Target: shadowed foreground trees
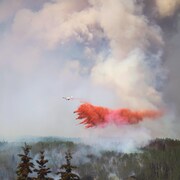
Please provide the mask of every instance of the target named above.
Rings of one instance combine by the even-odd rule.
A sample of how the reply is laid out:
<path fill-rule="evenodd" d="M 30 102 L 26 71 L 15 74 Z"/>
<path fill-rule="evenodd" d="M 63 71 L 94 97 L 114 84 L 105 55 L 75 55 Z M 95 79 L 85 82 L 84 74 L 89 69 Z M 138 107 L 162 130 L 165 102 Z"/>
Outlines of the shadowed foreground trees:
<path fill-rule="evenodd" d="M 32 158 L 29 155 L 31 147 L 25 143 L 24 147 L 22 147 L 23 151 L 23 154 L 18 154 L 18 155 L 21 159 L 21 160 L 17 168 L 16 175 L 17 173 L 17 180 L 52 180 L 54 179 L 47 176 L 51 173 L 50 167 L 49 169 L 46 165 L 48 162 L 47 158 L 46 160 L 45 158 L 44 151 L 40 151 L 40 155 L 39 160 L 36 160 L 36 162 L 38 166 L 37 168 L 34 168 L 35 165 L 31 162 Z M 76 168 L 78 167 L 74 166 L 73 165 L 72 167 L 71 162 L 72 157 L 70 152 L 68 152 L 65 157 L 66 159 L 66 164 L 62 165 L 60 168 L 60 169 L 64 169 L 66 171 L 61 171 L 57 172 L 57 175 L 60 175 L 60 180 L 80 180 L 80 177 L 71 171 Z M 37 174 L 37 178 L 29 175 L 33 173 L 35 173 Z"/>
<path fill-rule="evenodd" d="M 32 158 L 29 155 L 31 147 L 29 146 L 25 143 L 24 147 L 22 147 L 23 151 L 23 154 L 18 154 L 18 155 L 21 159 L 21 161 L 18 166 L 17 169 L 16 174 L 17 172 L 17 180 L 27 180 L 32 178 L 29 178 L 29 174 L 33 172 L 32 169 L 34 166 L 35 165 L 31 162 Z"/>
<path fill-rule="evenodd" d="M 79 180 L 80 178 L 80 177 L 72 172 L 72 170 L 77 168 L 76 166 L 72 166 L 71 163 L 72 156 L 71 156 L 70 152 L 67 152 L 65 157 L 66 159 L 66 164 L 62 165 L 60 168 L 60 169 L 64 169 L 66 171 L 60 171 L 56 174 L 60 174 L 61 176 L 61 180 Z"/>
<path fill-rule="evenodd" d="M 48 175 L 49 174 L 51 173 L 50 168 L 47 168 L 46 165 L 48 162 L 48 160 L 46 160 L 44 155 L 44 151 L 40 151 L 40 160 L 36 160 L 37 164 L 38 164 L 38 168 L 35 168 L 34 171 L 35 172 L 37 173 L 37 178 L 35 179 L 40 180 L 52 180 L 52 178 L 49 178 Z"/>

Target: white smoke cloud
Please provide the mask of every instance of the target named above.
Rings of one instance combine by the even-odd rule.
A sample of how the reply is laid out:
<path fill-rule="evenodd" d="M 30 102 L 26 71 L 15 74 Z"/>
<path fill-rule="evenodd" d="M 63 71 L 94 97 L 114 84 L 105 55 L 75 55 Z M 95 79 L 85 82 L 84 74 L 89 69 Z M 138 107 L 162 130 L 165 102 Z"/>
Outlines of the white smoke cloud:
<path fill-rule="evenodd" d="M 145 59 L 146 58 L 143 52 L 136 50 L 133 52 L 131 52 L 127 58 L 123 60 L 118 60 L 113 58 L 113 57 L 99 63 L 93 68 L 92 72 L 92 76 L 95 82 L 100 83 L 104 83 L 113 88 L 119 96 L 122 104 L 132 108 L 155 108 L 156 104 L 157 105 L 162 103 L 161 94 L 153 87 L 153 83 L 155 76 L 155 74 L 152 75 L 151 69 L 149 68 Z"/>
<path fill-rule="evenodd" d="M 0 3 L 0 23 L 4 23 L 5 22 L 14 15 L 14 14 L 19 8 L 23 7 L 23 1 L 21 0 L 16 1 L 16 2 L 12 0 L 7 1 L 3 0 Z"/>
<path fill-rule="evenodd" d="M 37 12 L 33 12 L 32 10 L 27 9 L 23 9 L 18 11 L 14 19 L 13 27 L 13 31 L 16 37 L 20 35 L 21 39 L 27 41 L 28 39 L 32 39 L 39 43 L 42 46 L 46 48 L 53 48 L 59 43 L 63 44 L 67 42 L 71 38 L 75 38 L 78 40 L 82 40 L 82 37 L 80 35 L 82 32 L 82 35 L 86 36 L 87 40 L 92 40 L 92 34 L 89 29 L 87 25 L 93 25 L 96 23 L 96 19 L 97 15 L 94 9 L 86 7 L 87 3 L 81 0 L 77 2 L 75 1 L 58 1 L 55 3 L 46 3 L 41 10 Z"/>
<path fill-rule="evenodd" d="M 123 125 L 121 127 L 117 127 L 113 125 L 109 126 L 104 129 L 89 129 L 84 136 L 83 142 L 86 144 L 93 146 L 96 151 L 100 151 L 105 150 L 122 152 L 127 153 L 132 153 L 138 150 L 139 147 L 144 147 L 151 139 L 151 133 L 149 129 L 142 126 L 135 125 L 131 126 Z M 95 133 L 95 137 L 91 135 Z"/>
<path fill-rule="evenodd" d="M 115 0 L 113 1 L 107 0 L 109 1 L 97 1 L 99 0 L 95 1 L 95 5 L 98 4 L 99 10 L 99 18 L 100 24 L 104 31 L 106 37 L 109 39 L 111 48 L 113 55 L 117 55 L 120 61 L 125 56 L 132 50 L 137 49 L 135 48 L 140 48 L 144 49 L 149 46 L 149 43 L 154 42 L 154 45 L 158 44 L 159 45 L 163 43 L 160 34 L 160 29 L 156 26 L 150 25 L 147 18 L 142 14 L 142 7 L 138 6 L 135 1 L 128 0 L 127 2 Z"/>

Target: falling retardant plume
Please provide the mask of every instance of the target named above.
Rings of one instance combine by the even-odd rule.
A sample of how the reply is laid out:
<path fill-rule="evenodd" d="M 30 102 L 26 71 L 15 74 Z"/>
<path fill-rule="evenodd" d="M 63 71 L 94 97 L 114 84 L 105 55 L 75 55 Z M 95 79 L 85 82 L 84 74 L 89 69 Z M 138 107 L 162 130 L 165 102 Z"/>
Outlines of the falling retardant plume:
<path fill-rule="evenodd" d="M 99 106 L 95 106 L 89 103 L 84 103 L 73 113 L 76 113 L 78 115 L 77 119 L 79 120 L 83 120 L 79 123 L 82 124 L 84 124 L 86 128 L 94 127 L 98 126 L 99 127 L 103 127 L 107 125 L 108 124 L 114 124 L 118 126 L 118 125 L 127 124 L 136 124 L 142 121 L 146 118 L 151 119 L 155 119 L 160 117 L 164 114 L 160 111 L 153 110 L 149 110 L 133 111 L 129 109 L 118 109 L 114 110 L 104 107 Z"/>

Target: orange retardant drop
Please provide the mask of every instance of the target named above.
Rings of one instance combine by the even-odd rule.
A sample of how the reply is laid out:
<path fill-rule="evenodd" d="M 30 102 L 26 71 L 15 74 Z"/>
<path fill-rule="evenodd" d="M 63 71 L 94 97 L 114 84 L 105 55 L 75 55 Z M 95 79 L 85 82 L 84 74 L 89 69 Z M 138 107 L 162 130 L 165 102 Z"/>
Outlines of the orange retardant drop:
<path fill-rule="evenodd" d="M 76 119 L 81 120 L 80 124 L 84 124 L 86 128 L 97 127 L 95 126 L 102 127 L 103 127 L 107 125 L 108 124 L 114 124 L 118 125 L 127 124 L 135 124 L 141 122 L 139 121 L 143 121 L 144 118 L 155 119 L 161 117 L 163 113 L 159 111 L 152 110 L 134 111 L 133 111 L 129 109 L 122 109 L 112 110 L 108 108 L 99 106 L 95 106 L 89 103 L 85 103 L 81 105 L 78 108 L 74 113 L 78 114 Z"/>

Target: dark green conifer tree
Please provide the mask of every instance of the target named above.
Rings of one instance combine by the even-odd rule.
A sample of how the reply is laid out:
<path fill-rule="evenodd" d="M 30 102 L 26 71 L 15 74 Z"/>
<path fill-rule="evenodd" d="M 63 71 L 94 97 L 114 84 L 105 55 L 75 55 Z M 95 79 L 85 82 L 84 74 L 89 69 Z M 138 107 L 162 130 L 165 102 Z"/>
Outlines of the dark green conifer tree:
<path fill-rule="evenodd" d="M 34 172 L 37 172 L 37 178 L 35 179 L 40 180 L 49 180 L 52 179 L 47 177 L 47 176 L 50 172 L 51 174 L 50 168 L 47 168 L 46 166 L 46 162 L 47 164 L 48 160 L 46 160 L 44 155 L 44 151 L 40 151 L 40 158 L 41 159 L 37 160 L 36 161 L 38 165 L 38 168 L 36 168 L 35 167 Z"/>
<path fill-rule="evenodd" d="M 31 147 L 25 143 L 24 147 L 22 147 L 23 151 L 23 154 L 18 154 L 18 155 L 21 159 L 21 160 L 17 168 L 16 175 L 17 173 L 17 180 L 28 180 L 33 179 L 28 176 L 31 172 L 32 173 L 31 167 L 32 169 L 34 166 L 35 165 L 31 162 L 32 158 L 29 155 L 29 154 Z"/>
<path fill-rule="evenodd" d="M 72 170 L 77 168 L 76 166 L 72 166 L 71 163 L 71 161 L 72 157 L 70 152 L 67 152 L 65 157 L 66 159 L 66 164 L 63 164 L 60 168 L 60 169 L 64 169 L 66 171 L 59 171 L 57 174 L 59 175 L 60 173 L 61 177 L 60 180 L 80 180 L 80 177 L 74 173 L 73 174 Z"/>

